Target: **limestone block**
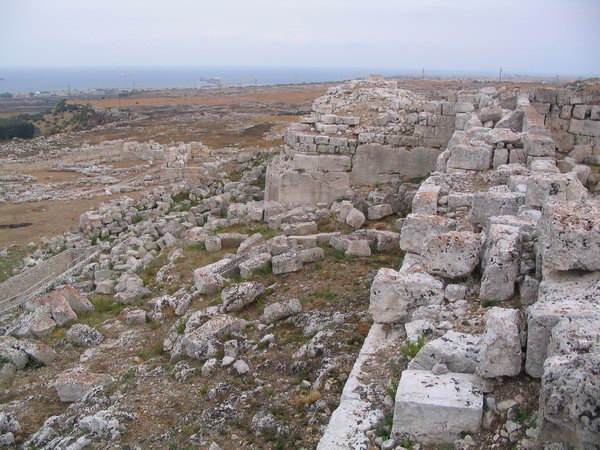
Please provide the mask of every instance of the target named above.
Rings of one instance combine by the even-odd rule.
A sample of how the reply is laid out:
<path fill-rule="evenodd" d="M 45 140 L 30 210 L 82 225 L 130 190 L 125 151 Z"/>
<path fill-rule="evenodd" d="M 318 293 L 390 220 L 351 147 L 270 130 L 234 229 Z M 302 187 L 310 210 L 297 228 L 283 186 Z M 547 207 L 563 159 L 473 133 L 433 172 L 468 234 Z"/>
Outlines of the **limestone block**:
<path fill-rule="evenodd" d="M 425 239 L 422 263 L 426 271 L 432 274 L 439 275 L 448 278 L 454 278 L 466 276 L 473 272 L 478 263 L 480 258 L 481 242 L 480 235 L 467 231 L 461 232 L 452 232 L 429 236 Z"/>
<path fill-rule="evenodd" d="M 317 233 L 318 229 L 317 222 L 311 221 L 309 222 L 302 222 L 287 224 L 282 225 L 281 230 L 288 236 L 296 235 L 299 236 L 304 236 L 312 234 Z"/>
<path fill-rule="evenodd" d="M 548 359 L 544 365 L 544 371 L 541 383 L 540 404 L 537 441 L 540 445 L 546 443 L 562 443 L 568 447 L 586 449 L 596 448 L 600 439 L 600 419 L 597 414 L 600 409 L 600 381 L 598 375 L 600 371 L 600 353 L 590 353 L 583 355 L 558 356 Z"/>
<path fill-rule="evenodd" d="M 366 257 L 371 255 L 371 249 L 368 241 L 364 240 L 350 240 L 347 248 L 345 252 L 345 256 L 351 256 Z"/>
<path fill-rule="evenodd" d="M 353 208 L 348 214 L 346 218 L 346 223 L 350 226 L 355 229 L 360 228 L 364 223 L 366 219 L 363 213 L 359 210 L 355 208 Z"/>
<path fill-rule="evenodd" d="M 481 376 L 487 378 L 492 378 L 502 376 L 515 376 L 519 374 L 521 370 L 522 360 L 522 355 L 520 335 L 520 316 L 518 310 L 494 307 L 487 311 L 485 317 L 486 323 L 485 332 L 481 342 L 481 350 L 479 354 L 479 361 L 477 369 L 477 373 Z"/>
<path fill-rule="evenodd" d="M 335 216 L 337 221 L 341 223 L 345 222 L 346 218 L 350 212 L 354 207 L 352 202 L 345 200 L 341 202 L 334 202 L 330 210 L 331 214 Z"/>
<path fill-rule="evenodd" d="M 222 273 L 225 268 L 233 261 L 227 257 L 217 262 L 194 270 L 194 281 L 196 288 L 200 294 L 212 294 L 216 292 L 218 288 L 222 287 L 226 281 Z"/>
<path fill-rule="evenodd" d="M 518 133 L 522 131 L 523 127 L 523 121 L 524 115 L 523 111 L 511 111 L 503 116 L 496 124 L 494 128 L 499 129 L 506 128 Z"/>
<path fill-rule="evenodd" d="M 293 315 L 298 314 L 302 311 L 302 306 L 298 299 L 292 299 L 285 302 L 280 302 L 269 305 L 264 309 L 262 319 L 267 323 L 272 323 L 276 321 L 284 319 Z"/>
<path fill-rule="evenodd" d="M 426 273 L 418 273 L 398 272 L 392 269 L 382 268 L 378 272 L 371 286 L 370 302 L 369 311 L 376 323 L 398 323 L 406 319 L 411 311 L 421 306 L 441 303 L 443 299 L 443 283 Z"/>
<path fill-rule="evenodd" d="M 544 267 L 556 270 L 574 270 L 579 269 L 589 271 L 600 270 L 600 201 L 595 200 L 579 201 L 580 202 L 557 201 L 546 205 L 543 210 L 542 219 L 540 223 L 540 250 Z"/>
<path fill-rule="evenodd" d="M 527 156 L 548 157 L 555 157 L 555 144 L 553 140 L 548 136 L 532 134 L 527 133 L 522 137 L 523 143 L 523 147 Z"/>
<path fill-rule="evenodd" d="M 204 360 L 214 357 L 217 351 L 215 340 L 229 333 L 242 331 L 247 323 L 243 320 L 229 315 L 221 314 L 216 314 L 211 318 L 199 327 L 184 335 L 182 339 L 182 345 L 186 353 L 189 357 Z"/>
<path fill-rule="evenodd" d="M 400 238 L 400 248 L 405 251 L 421 254 L 425 249 L 425 239 L 429 236 L 456 230 L 456 221 L 440 216 L 419 214 L 411 213 L 405 219 L 402 228 Z"/>
<path fill-rule="evenodd" d="M 303 267 L 303 263 L 298 251 L 292 249 L 281 254 L 273 257 L 271 261 L 272 265 L 272 272 L 277 275 L 299 271 Z"/>
<path fill-rule="evenodd" d="M 452 169 L 479 170 L 488 170 L 491 164 L 493 151 L 492 147 L 482 142 L 476 142 L 469 145 L 461 144 L 449 147 L 450 153 L 451 153 L 447 163 L 447 168 Z"/>
<path fill-rule="evenodd" d="M 372 230 L 371 233 L 375 235 L 376 241 L 375 245 L 378 252 L 382 252 L 391 251 L 398 248 L 399 244 L 400 234 L 395 232 L 388 231 Z"/>
<path fill-rule="evenodd" d="M 233 284 L 223 289 L 221 293 L 222 307 L 222 312 L 230 312 L 237 311 L 244 308 L 254 302 L 260 295 L 264 293 L 264 284 L 257 282 L 245 282 L 243 283 L 239 283 Z"/>
<path fill-rule="evenodd" d="M 256 233 L 251 236 L 240 244 L 237 251 L 237 254 L 243 254 L 252 252 L 256 252 L 258 248 L 266 248 L 266 242 L 264 238 L 261 233 Z"/>
<path fill-rule="evenodd" d="M 350 176 L 350 182 L 354 185 L 372 185 L 376 183 L 389 182 L 395 176 L 420 176 L 428 174 L 435 169 L 437 157 L 442 151 L 429 147 L 416 147 L 409 151 L 401 147 L 393 147 L 376 144 L 364 144 L 357 147 Z"/>
<path fill-rule="evenodd" d="M 562 356 L 574 354 L 587 354 L 596 353 L 600 354 L 600 316 L 588 318 L 563 318 L 553 327 L 547 350 L 547 357 L 558 356 Z"/>
<path fill-rule="evenodd" d="M 75 324 L 68 330 L 66 335 L 67 341 L 71 343 L 80 347 L 85 347 L 85 348 L 97 346 L 104 338 L 104 336 L 94 328 L 84 324 Z"/>
<path fill-rule="evenodd" d="M 422 214 L 435 215 L 437 214 L 438 200 L 439 194 L 441 187 L 437 185 L 427 183 L 423 183 L 419 188 L 412 201 L 412 212 Z"/>
<path fill-rule="evenodd" d="M 474 335 L 452 331 L 448 331 L 442 337 L 433 340 L 425 344 L 408 364 L 408 370 L 431 370 L 435 364 L 442 363 L 446 365 L 450 371 L 462 373 L 474 373 L 477 367 L 478 355 L 480 351 L 481 338 Z"/>
<path fill-rule="evenodd" d="M 496 169 L 502 165 L 504 165 L 508 163 L 509 155 L 509 150 L 505 148 L 497 148 L 494 150 L 494 154 L 492 162 L 492 169 Z"/>
<path fill-rule="evenodd" d="M 478 192 L 473 195 L 471 214 L 469 218 L 472 223 L 481 226 L 486 226 L 489 222 L 490 217 L 496 216 L 513 215 L 517 215 L 519 209 L 525 202 L 525 195 L 517 192 Z"/>
<path fill-rule="evenodd" d="M 480 299 L 491 301 L 504 301 L 510 299 L 514 294 L 515 284 L 519 274 L 519 270 L 521 243 L 521 236 L 518 228 L 506 225 L 498 224 L 491 224 L 488 231 L 482 263 L 483 273 L 480 291 Z"/>
<path fill-rule="evenodd" d="M 379 220 L 393 214 L 392 206 L 386 203 L 386 204 L 375 205 L 368 208 L 368 216 L 369 220 Z"/>
<path fill-rule="evenodd" d="M 252 257 L 239 265 L 240 272 L 240 276 L 244 279 L 252 277 L 254 273 L 264 268 L 268 267 L 272 257 L 270 253 L 260 253 Z"/>
<path fill-rule="evenodd" d="M 222 246 L 221 239 L 217 236 L 210 236 L 206 238 L 205 243 L 205 249 L 209 252 L 216 252 L 221 250 Z"/>
<path fill-rule="evenodd" d="M 600 136 L 600 121 L 570 119 L 569 132 L 573 134 L 580 135 L 598 137 Z"/>
<path fill-rule="evenodd" d="M 528 164 L 531 171 L 535 172 L 556 173 L 560 172 L 556 164 L 556 160 L 552 159 L 540 158 L 531 158 L 529 164 Z"/>
<path fill-rule="evenodd" d="M 477 386 L 477 379 L 473 375 L 461 373 L 449 373 L 438 375 L 425 371 L 403 370 L 395 400 L 394 417 L 392 433 L 399 438 L 407 435 L 412 439 L 428 444 L 439 444 L 452 442 L 459 437 L 461 432 L 470 432 L 477 433 L 481 425 L 483 410 L 483 395 Z"/>
<path fill-rule="evenodd" d="M 558 276 L 554 279 L 546 279 L 540 285 L 538 297 L 538 301 L 529 307 L 527 311 L 527 356 L 525 370 L 531 377 L 540 378 L 543 373 L 543 364 L 547 356 L 548 345 L 550 341 L 552 330 L 561 318 L 578 319 L 592 319 L 600 317 L 600 277 L 597 272 L 584 275 L 574 275 L 566 274 Z"/>
<path fill-rule="evenodd" d="M 526 204 L 536 207 L 542 207 L 550 200 L 565 200 L 572 201 L 587 199 L 587 191 L 574 173 L 561 174 L 543 173 L 535 173 L 527 178 Z"/>
<path fill-rule="evenodd" d="M 299 258 L 303 264 L 312 263 L 318 261 L 324 260 L 324 252 L 323 248 L 319 247 L 314 247 L 312 248 L 308 248 L 299 250 L 298 253 Z"/>
<path fill-rule="evenodd" d="M 28 364 L 29 360 L 27 353 L 26 353 L 15 346 L 17 339 L 9 336 L 0 336 L 0 357 L 5 361 L 10 363 L 16 367 L 16 369 L 21 370 Z"/>
<path fill-rule="evenodd" d="M 59 397 L 62 402 L 75 402 L 85 395 L 90 389 L 108 379 L 110 377 L 104 374 L 92 373 L 86 373 L 71 371 L 61 373 L 54 383 L 55 388 Z"/>

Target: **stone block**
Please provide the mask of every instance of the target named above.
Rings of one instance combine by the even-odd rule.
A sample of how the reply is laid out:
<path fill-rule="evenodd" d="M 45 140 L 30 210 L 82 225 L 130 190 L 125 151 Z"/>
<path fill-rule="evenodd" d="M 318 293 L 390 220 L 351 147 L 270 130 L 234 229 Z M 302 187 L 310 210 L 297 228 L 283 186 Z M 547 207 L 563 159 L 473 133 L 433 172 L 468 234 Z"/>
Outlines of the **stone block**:
<path fill-rule="evenodd" d="M 543 373 L 543 364 L 546 359 L 552 331 L 555 325 L 563 318 L 574 319 L 594 319 L 600 317 L 600 276 L 597 271 L 585 275 L 557 274 L 554 279 L 546 279 L 540 285 L 538 297 L 538 301 L 529 307 L 527 311 L 527 346 L 526 371 L 531 377 L 540 378 Z"/>
<path fill-rule="evenodd" d="M 527 178 L 526 200 L 526 204 L 535 207 L 541 207 L 551 200 L 562 200 L 575 201 L 587 198 L 587 191 L 574 173 L 559 174 L 545 173 L 535 173 Z"/>
<path fill-rule="evenodd" d="M 425 249 L 422 255 L 422 264 L 426 271 L 432 274 L 439 275 L 448 278 L 454 278 L 466 276 L 472 273 L 479 262 L 480 256 L 481 244 L 480 235 L 466 231 L 460 232 L 452 232 L 428 236 L 425 240 Z"/>
<path fill-rule="evenodd" d="M 481 350 L 479 354 L 479 361 L 477 369 L 477 373 L 481 376 L 487 378 L 493 378 L 501 376 L 515 376 L 519 374 L 521 370 L 522 360 L 522 355 L 520 335 L 520 315 L 518 310 L 494 307 L 487 311 L 485 317 L 486 323 L 485 332 L 481 342 Z"/>
<path fill-rule="evenodd" d="M 530 134 L 525 134 L 522 139 L 523 143 L 523 147 L 525 152 L 528 156 L 547 157 L 555 157 L 555 144 L 553 140 L 549 136 Z"/>
<path fill-rule="evenodd" d="M 596 317 L 584 318 L 563 318 L 552 328 L 550 340 L 547 350 L 547 357 L 558 356 L 563 356 L 575 354 L 589 354 L 593 353 L 600 354 L 600 316 Z"/>
<path fill-rule="evenodd" d="M 346 223 L 350 226 L 355 229 L 360 228 L 364 223 L 366 219 L 363 213 L 359 210 L 355 208 L 353 208 L 348 214 L 346 218 Z"/>
<path fill-rule="evenodd" d="M 515 284 L 519 274 L 519 270 L 521 243 L 521 236 L 518 228 L 511 226 L 499 224 L 491 224 L 488 231 L 484 254 L 482 260 L 483 275 L 480 290 L 480 299 L 486 301 L 505 301 L 511 298 L 514 294 Z"/>
<path fill-rule="evenodd" d="M 272 272 L 277 275 L 282 274 L 294 272 L 301 270 L 303 266 L 303 263 L 298 251 L 292 249 L 281 254 L 273 257 L 271 261 L 272 265 Z"/>
<path fill-rule="evenodd" d="M 560 443 L 569 448 L 588 449 L 597 448 L 600 441 L 600 419 L 597 414 L 600 409 L 600 383 L 598 377 L 600 370 L 600 354 L 596 353 L 581 355 L 558 356 L 548 359 L 544 365 L 544 371 L 541 384 L 537 442 L 540 447 L 547 443 L 553 443 L 556 449 L 556 443 Z"/>
<path fill-rule="evenodd" d="M 595 200 L 579 201 L 580 202 L 557 201 L 546 205 L 543 210 L 542 219 L 540 223 L 540 251 L 544 267 L 554 270 L 576 270 L 595 271 L 600 270 L 600 201 Z"/>
<path fill-rule="evenodd" d="M 368 208 L 368 220 L 379 220 L 393 214 L 392 206 L 388 204 L 381 204 L 379 205 L 372 206 Z"/>
<path fill-rule="evenodd" d="M 569 132 L 573 134 L 580 135 L 596 137 L 600 137 L 600 121 L 570 119 Z"/>
<path fill-rule="evenodd" d="M 272 257 L 270 253 L 265 252 L 256 255 L 252 257 L 246 261 L 240 264 L 239 268 L 240 270 L 240 276 L 245 279 L 253 276 L 256 272 L 265 268 L 269 266 Z"/>
<path fill-rule="evenodd" d="M 382 268 L 378 272 L 371 286 L 370 302 L 369 311 L 376 323 L 398 323 L 406 319 L 413 310 L 421 306 L 441 303 L 444 297 L 443 288 L 443 283 L 426 273 L 408 273 L 398 272 L 392 269 Z"/>
<path fill-rule="evenodd" d="M 477 367 L 478 355 L 480 351 L 481 338 L 474 335 L 452 331 L 448 331 L 442 337 L 433 340 L 425 344 L 408 364 L 408 370 L 431 370 L 436 364 L 440 363 L 445 364 L 451 372 L 468 373 L 474 373 Z"/>
<path fill-rule="evenodd" d="M 420 214 L 437 215 L 438 199 L 441 187 L 433 184 L 423 183 L 419 188 L 412 201 L 412 212 Z"/>
<path fill-rule="evenodd" d="M 483 410 L 483 395 L 477 386 L 476 377 L 470 374 L 456 373 L 449 373 L 437 375 L 424 371 L 404 370 L 402 374 L 396 395 L 392 433 L 400 439 L 406 436 L 412 439 L 428 444 L 439 444 L 452 442 L 460 437 L 461 432 L 468 432 L 477 433 L 481 426 Z"/>
<path fill-rule="evenodd" d="M 469 218 L 471 223 L 484 227 L 489 223 L 490 217 L 508 215 L 517 215 L 519 209 L 525 202 L 525 195 L 517 192 L 478 192 L 473 195 L 471 214 Z"/>
<path fill-rule="evenodd" d="M 222 312 L 231 312 L 241 310 L 255 301 L 260 295 L 264 293 L 264 285 L 258 282 L 246 282 L 242 283 L 233 284 L 223 289 L 221 293 L 222 305 Z"/>
<path fill-rule="evenodd" d="M 347 248 L 344 255 L 349 256 L 366 257 L 371 255 L 371 249 L 368 241 L 364 240 L 350 240 Z"/>
<path fill-rule="evenodd" d="M 449 147 L 450 152 L 450 156 L 447 163 L 447 168 L 452 169 L 478 170 L 480 171 L 489 169 L 492 162 L 493 151 L 492 147 L 482 142 L 477 142 L 477 145 L 474 144 L 470 145 L 461 144 Z"/>
<path fill-rule="evenodd" d="M 419 214 L 411 213 L 405 219 L 402 228 L 400 238 L 400 248 L 405 251 L 421 254 L 425 249 L 425 239 L 429 236 L 456 230 L 456 221 L 440 216 Z"/>
<path fill-rule="evenodd" d="M 53 384 L 59 397 L 62 402 L 75 402 L 81 398 L 91 389 L 109 378 L 106 374 L 88 373 L 70 371 L 61 373 Z"/>

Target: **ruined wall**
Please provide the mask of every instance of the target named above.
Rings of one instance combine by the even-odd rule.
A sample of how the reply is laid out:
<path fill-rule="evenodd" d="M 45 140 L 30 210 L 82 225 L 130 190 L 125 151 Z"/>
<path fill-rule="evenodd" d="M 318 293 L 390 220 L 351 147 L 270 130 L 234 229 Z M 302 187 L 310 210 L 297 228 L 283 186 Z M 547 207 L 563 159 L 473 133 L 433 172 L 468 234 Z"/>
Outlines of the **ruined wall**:
<path fill-rule="evenodd" d="M 3 303 L 9 300 L 44 280 L 48 280 L 59 275 L 71 267 L 78 255 L 77 250 L 71 249 L 62 252 L 35 266 L 18 275 L 11 278 L 0 285 L 0 308 L 7 306 Z"/>
<path fill-rule="evenodd" d="M 600 92 L 589 90 L 578 90 L 566 88 L 557 89 L 545 88 L 535 89 L 531 96 L 532 105 L 544 118 L 545 125 L 549 128 L 559 151 L 565 154 L 569 153 L 577 148 L 577 156 L 578 162 L 583 162 L 594 164 L 600 164 Z"/>
<path fill-rule="evenodd" d="M 488 106 L 482 99 L 488 95 L 477 91 L 460 93 L 456 91 L 441 90 L 436 97 L 444 100 L 430 100 L 408 91 L 397 88 L 397 83 L 376 79 L 369 79 L 350 82 L 330 89 L 327 94 L 314 102 L 311 115 L 290 126 L 284 136 L 284 154 L 272 162 L 267 169 L 265 198 L 285 203 L 330 202 L 342 196 L 352 186 L 368 186 L 425 175 L 435 170 L 437 158 L 447 145 L 455 130 L 463 130 L 476 108 Z M 435 97 L 431 92 L 426 97 Z"/>

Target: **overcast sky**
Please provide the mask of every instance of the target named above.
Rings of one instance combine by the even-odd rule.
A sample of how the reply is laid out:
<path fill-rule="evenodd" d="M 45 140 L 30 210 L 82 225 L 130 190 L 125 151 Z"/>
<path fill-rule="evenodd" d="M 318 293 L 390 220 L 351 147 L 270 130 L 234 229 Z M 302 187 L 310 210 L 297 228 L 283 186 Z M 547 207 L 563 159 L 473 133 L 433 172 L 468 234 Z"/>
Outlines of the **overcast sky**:
<path fill-rule="evenodd" d="M 185 66 L 207 65 L 387 68 L 465 71 L 496 71 L 501 65 L 507 73 L 571 74 L 589 76 L 600 75 L 600 0 L 213 0 L 0 0 L 0 66 L 134 66 L 138 65 Z"/>

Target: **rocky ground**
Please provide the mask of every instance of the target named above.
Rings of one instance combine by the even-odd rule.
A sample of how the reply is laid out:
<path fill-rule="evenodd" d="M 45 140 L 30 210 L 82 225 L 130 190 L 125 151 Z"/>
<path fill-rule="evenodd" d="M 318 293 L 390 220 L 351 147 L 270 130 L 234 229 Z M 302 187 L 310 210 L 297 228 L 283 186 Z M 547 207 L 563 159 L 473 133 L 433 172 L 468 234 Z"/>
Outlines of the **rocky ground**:
<path fill-rule="evenodd" d="M 240 126 L 234 111 L 221 126 L 230 130 L 228 148 L 160 141 L 170 138 L 168 106 L 157 108 L 151 127 L 142 120 L 130 126 L 154 130 L 155 143 L 123 144 L 123 150 L 163 151 L 168 168 L 201 167 L 203 180 L 166 182 L 147 178 L 149 168 L 141 170 L 135 196 L 118 194 L 79 215 L 76 229 L 46 240 L 24 262 L 42 268 L 48 258 L 68 250 L 90 256 L 71 273 L 58 277 L 44 292 L 2 315 L 0 440 L 3 445 L 30 448 L 406 448 L 594 448 L 599 429 L 595 410 L 598 397 L 598 234 L 597 177 L 591 165 L 598 146 L 578 131 L 594 130 L 598 106 L 576 93 L 498 88 L 408 92 L 377 78 L 332 88 L 314 103 L 312 113 L 288 129 L 284 146 L 278 135 L 282 123 L 262 128 L 260 117 L 252 127 Z M 562 94 L 576 105 L 554 114 L 571 117 L 576 148 L 565 150 L 554 143 L 543 113 L 551 114 Z M 403 173 L 384 159 L 358 170 L 361 155 L 397 153 L 410 152 L 424 172 Z M 272 201 L 288 173 L 297 180 L 295 198 L 305 198 L 304 204 Z M 200 116 L 185 112 L 177 125 L 190 130 L 211 102 L 221 107 L 230 100 L 205 99 Z M 332 171 L 358 173 L 359 186 L 328 177 Z M 311 190 L 301 181 L 307 177 L 334 184 L 335 189 Z M 123 139 L 120 129 L 91 130 L 111 139 Z M 34 182 L 26 172 L 5 182 L 26 185 Z M 440 154 L 428 170 L 419 152 Z M 120 176 L 119 167 L 105 165 L 103 176 Z M 259 134 L 266 144 L 242 145 Z M 24 256 L 13 249 L 4 256 L 16 260 Z"/>

